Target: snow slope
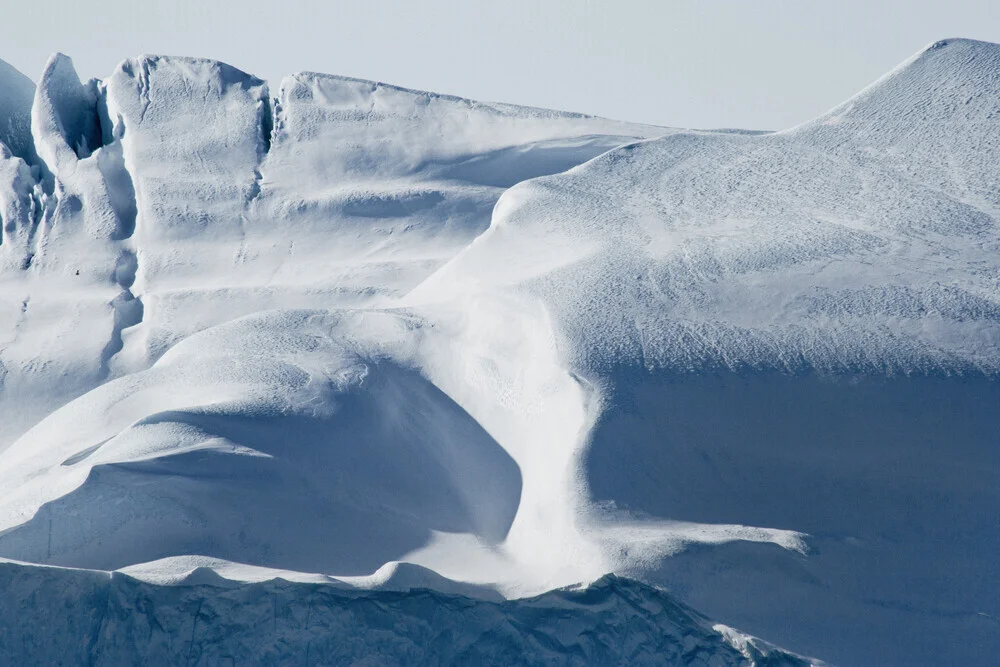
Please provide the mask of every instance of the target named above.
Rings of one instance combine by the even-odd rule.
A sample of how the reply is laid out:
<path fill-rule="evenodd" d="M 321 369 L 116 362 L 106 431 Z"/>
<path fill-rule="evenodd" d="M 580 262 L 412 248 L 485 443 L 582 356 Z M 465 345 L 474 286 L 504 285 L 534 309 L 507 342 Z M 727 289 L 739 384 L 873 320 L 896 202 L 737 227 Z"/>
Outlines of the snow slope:
<path fill-rule="evenodd" d="M 1000 108 L 1000 51 L 994 45 L 960 40 L 936 44 L 828 115 L 789 131 L 760 135 L 681 133 L 612 151 L 572 172 L 526 182 L 509 190 L 499 201 L 492 228 L 420 290 L 436 295 L 444 284 L 463 284 L 460 275 L 482 287 L 519 285 L 548 304 L 566 339 L 565 349 L 579 366 L 635 364 L 686 372 L 706 368 L 844 371 L 896 373 L 968 370 L 991 373 L 997 370 L 997 258 L 996 213 L 1000 198 L 995 185 L 1000 146 L 994 127 Z"/>
<path fill-rule="evenodd" d="M 996 470 L 1000 465 L 997 189 L 1000 45 L 950 39 L 929 47 L 845 104 L 813 122 L 779 133 L 673 131 L 556 112 L 474 102 L 310 72 L 285 78 L 274 98 L 265 82 L 216 61 L 145 56 L 125 61 L 108 80 L 81 83 L 64 55 L 50 60 L 30 104 L 32 153 L 10 147 L 0 164 L 4 240 L 0 252 L 0 557 L 139 577 L 126 596 L 171 596 L 163 583 L 245 581 L 238 595 L 257 595 L 275 575 L 309 584 L 404 590 L 424 586 L 470 598 L 523 598 L 615 573 L 666 587 L 712 616 L 800 652 L 845 664 L 991 663 L 1000 649 Z M 16 574 L 44 588 L 47 577 L 109 576 L 30 567 Z M 625 622 L 605 607 L 594 617 L 575 607 L 566 614 L 587 627 Z M 646 610 L 663 605 L 664 594 L 625 582 Z M 510 602 L 501 615 L 529 613 L 532 602 Z M 139 648 L 113 637 L 107 647 Z"/>
<path fill-rule="evenodd" d="M 5 93 L 0 104 L 0 118 L 4 118 L 0 128 L 0 140 L 12 155 L 31 162 L 35 157 L 30 125 L 31 121 L 31 111 L 35 90 L 34 83 L 28 78 L 5 62 L 0 61 L 0 85 Z"/>
<path fill-rule="evenodd" d="M 518 184 L 499 200 L 490 229 L 413 293 L 414 301 L 466 303 L 467 321 L 454 337 L 479 339 L 486 324 L 476 318 L 477 303 L 496 321 L 510 320 L 531 307 L 544 310 L 551 322 L 555 348 L 592 398 L 593 427 L 576 440 L 584 508 L 593 534 L 612 540 L 605 552 L 624 554 L 614 567 L 668 585 L 709 613 L 781 643 L 840 663 L 989 663 L 1000 649 L 998 551 L 1000 392 L 1000 318 L 997 215 L 1000 150 L 1000 46 L 951 39 L 933 45 L 831 113 L 789 131 L 762 135 L 680 133 L 614 150 L 568 172 Z M 753 543 L 692 546 L 676 558 L 651 528 L 657 519 L 790 530 L 806 535 L 801 553 Z M 623 524 L 647 526 L 622 536 Z"/>

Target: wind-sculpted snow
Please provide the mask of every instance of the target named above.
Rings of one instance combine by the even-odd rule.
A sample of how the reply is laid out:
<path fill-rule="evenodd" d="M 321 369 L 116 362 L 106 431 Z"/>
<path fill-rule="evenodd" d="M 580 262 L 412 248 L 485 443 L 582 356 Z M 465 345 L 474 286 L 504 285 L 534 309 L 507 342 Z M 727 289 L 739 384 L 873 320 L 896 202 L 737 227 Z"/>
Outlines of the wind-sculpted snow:
<path fill-rule="evenodd" d="M 144 369 L 185 336 L 236 317 L 271 308 L 367 304 L 378 297 L 408 290 L 488 226 L 491 208 L 507 183 L 571 166 L 629 140 L 665 130 L 553 112 L 481 104 L 353 80 L 307 74 L 290 77 L 274 101 L 265 82 L 222 63 L 196 59 L 143 56 L 125 61 L 107 81 L 80 83 L 67 56 L 56 55 L 45 69 L 34 103 L 33 139 L 41 159 L 11 139 L 13 154 L 3 160 L 3 242 L 0 247 L 4 344 L 0 352 L 7 379 L 0 389 L 0 450 L 49 412 L 110 377 Z M 476 165 L 499 160 L 507 177 L 501 186 L 480 184 Z M 27 112 L 11 106 L 11 128 Z M 15 79 L 11 86 L 21 96 L 23 84 Z"/>
<path fill-rule="evenodd" d="M 962 40 L 935 45 L 829 115 L 789 131 L 765 135 L 677 134 L 612 151 L 574 171 L 519 184 L 501 197 L 491 229 L 421 290 L 432 294 L 441 284 L 516 285 L 545 301 L 566 335 L 565 353 L 587 367 L 623 363 L 681 371 L 721 368 L 909 373 L 974 371 L 992 373 L 1000 369 L 996 259 L 1000 250 L 996 216 L 1000 153 L 996 124 L 1000 109 L 1000 48 Z"/>
<path fill-rule="evenodd" d="M 786 645 L 844 663 L 989 663 L 1000 649 L 1000 585 L 993 562 L 1000 544 L 996 483 L 1000 350 L 999 250 L 996 183 L 1000 182 L 1000 46 L 951 39 L 934 45 L 828 115 L 788 131 L 770 134 L 678 133 L 613 150 L 571 171 L 514 185 L 498 202 L 491 228 L 413 293 L 414 302 L 498 303 L 497 293 L 506 294 L 508 320 L 530 302 L 551 318 L 557 352 L 594 398 L 592 425 L 576 446 L 586 490 L 580 503 L 620 570 L 668 584 L 717 617 Z M 663 520 L 794 530 L 805 536 L 803 550 L 732 540 L 713 547 L 703 534 L 685 545 L 669 545 L 681 532 Z M 466 336 L 482 336 L 473 321 Z"/>
<path fill-rule="evenodd" d="M 119 260 L 129 251 L 113 240 L 121 224 L 105 172 L 115 170 L 109 162 L 118 146 L 101 147 L 105 129 L 99 109 L 100 85 L 80 83 L 69 59 L 59 54 L 50 59 L 35 94 L 30 123 L 35 146 L 25 160 L 19 157 L 5 159 L 4 216 L 4 242 L 0 247 L 0 325 L 4 330 L 0 361 L 6 372 L 0 391 L 0 448 L 58 406 L 99 384 L 105 377 L 106 351 L 122 320 L 118 306 L 123 288 L 110 279 Z"/>
<path fill-rule="evenodd" d="M 170 350 L 152 369 L 111 382 L 52 415 L 6 453 L 11 491 L 4 496 L 5 522 L 0 528 L 0 552 L 22 560 L 110 570 L 187 552 L 289 570 L 360 575 L 425 544 L 432 530 L 471 534 L 493 546 L 504 539 L 518 505 L 521 482 L 517 466 L 497 443 L 457 405 L 415 372 L 366 352 L 364 343 L 351 343 L 351 329 L 375 326 L 391 331 L 376 313 L 349 316 L 290 312 L 249 317 L 191 337 Z M 34 518 L 13 528 L 10 522 L 22 515 Z M 55 499 L 38 512 L 37 502 Z"/>
<path fill-rule="evenodd" d="M 0 114 L 0 269 L 0 557 L 101 572 L 4 565 L 17 599 L 64 607 L 81 661 L 279 661 L 316 655 L 333 662 L 380 654 L 387 661 L 547 662 L 781 661 L 743 634 L 707 623 L 662 592 L 614 578 L 582 592 L 553 590 L 613 573 L 668 587 L 714 617 L 796 650 L 847 664 L 993 663 L 1000 647 L 996 469 L 1000 357 L 1000 194 L 1000 45 L 952 39 L 933 45 L 827 115 L 784 132 L 675 131 L 563 113 L 470 101 L 341 77 L 301 72 L 276 87 L 215 60 L 145 56 L 127 60 L 105 81 L 81 82 L 65 55 L 51 58 L 28 105 L 23 81 L 0 71 L 0 82 L 16 91 Z M 24 619 L 0 639 L 31 653 L 43 639 Z M 31 602 L 0 611 L 32 619 Z"/>

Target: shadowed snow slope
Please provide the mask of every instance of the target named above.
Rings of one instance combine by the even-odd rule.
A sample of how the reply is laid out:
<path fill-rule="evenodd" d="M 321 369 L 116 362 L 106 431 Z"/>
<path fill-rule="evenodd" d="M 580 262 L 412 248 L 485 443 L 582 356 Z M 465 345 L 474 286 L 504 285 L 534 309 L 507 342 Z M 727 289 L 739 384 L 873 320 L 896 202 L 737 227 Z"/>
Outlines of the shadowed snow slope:
<path fill-rule="evenodd" d="M 350 328 L 378 315 L 353 316 L 359 322 L 342 323 L 337 316 L 287 311 L 239 320 L 191 337 L 170 350 L 152 369 L 114 381 L 60 410 L 7 451 L 6 460 L 19 462 L 7 471 L 24 470 L 4 500 L 32 512 L 37 498 L 57 497 L 29 521 L 0 534 L 0 552 L 28 561 L 110 569 L 183 553 L 199 554 L 277 568 L 353 575 L 371 573 L 386 562 L 426 543 L 432 530 L 474 534 L 491 545 L 503 540 L 518 506 L 521 479 L 515 462 L 463 410 L 415 372 L 367 355 L 350 342 Z"/>
<path fill-rule="evenodd" d="M 666 587 L 715 617 L 803 653 L 847 664 L 994 663 L 1000 651 L 998 440 L 1000 429 L 1000 234 L 1000 46 L 960 39 L 934 44 L 828 115 L 781 133 L 683 132 L 435 95 L 370 82 L 309 73 L 287 77 L 274 97 L 265 82 L 216 61 L 146 56 L 128 60 L 107 80 L 81 83 L 65 55 L 50 60 L 30 106 L 32 151 L 4 146 L 0 162 L 0 557 L 106 572 L 4 566 L 26 597 L 33 591 L 90 629 L 76 649 L 138 661 L 146 648 L 129 638 L 162 627 L 156 655 L 207 660 L 372 650 L 366 639 L 349 649 L 321 640 L 308 620 L 278 634 L 280 597 L 295 618 L 320 614 L 322 631 L 396 624 L 389 661 L 419 660 L 428 641 L 440 657 L 478 661 L 700 659 L 768 661 L 743 634 L 709 626 L 656 590 L 612 578 L 591 589 L 496 604 L 494 597 L 527 598 L 614 572 Z M 479 638 L 470 653 L 449 633 L 454 614 Z M 424 586 L 466 597 L 392 593 Z M 410 625 L 418 614 L 435 615 L 440 625 Z M 142 628 L 133 607 L 157 617 Z"/>
<path fill-rule="evenodd" d="M 0 141 L 15 156 L 30 162 L 34 160 L 34 151 L 30 125 L 31 121 L 31 110 L 35 87 L 32 81 L 7 63 L 0 60 L 0 87 L 3 91 L 3 96 L 0 102 Z"/>
<path fill-rule="evenodd" d="M 537 303 L 551 318 L 559 355 L 598 397 L 594 427 L 579 442 L 594 534 L 604 533 L 622 569 L 668 584 L 711 613 L 782 643 L 841 663 L 989 663 L 1000 650 L 1000 581 L 996 567 L 1000 414 L 1000 237 L 997 226 L 1000 197 L 1000 46 L 963 40 L 936 43 L 828 115 L 788 131 L 768 135 L 677 134 L 613 150 L 572 171 L 515 185 L 498 201 L 491 229 L 413 293 L 414 300 L 482 303 L 506 292 L 509 303 Z M 765 544 L 736 543 L 692 548 L 680 558 L 659 560 L 673 548 L 649 531 L 658 520 L 779 528 L 807 534 L 802 554 Z"/>

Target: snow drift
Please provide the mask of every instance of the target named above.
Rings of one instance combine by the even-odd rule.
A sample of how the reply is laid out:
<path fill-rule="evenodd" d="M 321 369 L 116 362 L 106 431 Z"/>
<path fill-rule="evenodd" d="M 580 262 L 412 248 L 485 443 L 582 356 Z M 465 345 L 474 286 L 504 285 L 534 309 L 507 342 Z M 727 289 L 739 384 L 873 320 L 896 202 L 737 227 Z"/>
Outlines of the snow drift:
<path fill-rule="evenodd" d="M 1000 45 L 949 39 L 933 45 L 819 120 L 777 133 L 679 131 L 466 100 L 310 72 L 287 77 L 273 95 L 266 82 L 216 61 L 145 56 L 125 61 L 108 80 L 81 83 L 65 55 L 52 58 L 33 93 L 11 72 L 0 156 L 0 557 L 72 569 L 5 564 L 27 597 L 68 605 L 66 623 L 87 625 L 86 655 L 143 656 L 125 609 L 154 609 L 165 636 L 156 650 L 200 660 L 336 651 L 305 624 L 279 639 L 180 639 L 206 600 L 225 627 L 255 628 L 264 620 L 239 614 L 237 601 L 283 597 L 299 616 L 323 596 L 321 634 L 387 622 L 336 610 L 375 607 L 402 625 L 388 660 L 417 659 L 416 647 L 453 632 L 454 608 L 488 625 L 464 628 L 482 638 L 495 623 L 546 627 L 535 606 L 552 604 L 574 629 L 553 630 L 560 640 L 517 632 L 450 656 L 457 660 L 597 660 L 654 655 L 772 663 L 738 632 L 716 630 L 658 589 L 604 575 L 610 572 L 664 587 L 715 618 L 801 652 L 842 663 L 992 662 L 1000 649 L 997 553 L 1000 327 L 998 218 Z M 597 607 L 551 590 L 600 579 Z M 410 632 L 408 618 L 426 612 L 441 622 Z M 418 586 L 454 594 L 396 593 Z M 596 624 L 612 634 L 583 640 Z"/>

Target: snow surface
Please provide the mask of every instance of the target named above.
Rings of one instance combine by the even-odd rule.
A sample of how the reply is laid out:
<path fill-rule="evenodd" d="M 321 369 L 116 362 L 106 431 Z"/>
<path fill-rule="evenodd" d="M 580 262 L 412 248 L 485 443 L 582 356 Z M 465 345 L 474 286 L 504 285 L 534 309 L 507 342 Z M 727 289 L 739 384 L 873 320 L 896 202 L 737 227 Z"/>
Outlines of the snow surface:
<path fill-rule="evenodd" d="M 595 397 L 593 427 L 578 442 L 594 521 L 618 534 L 624 517 L 757 526 L 805 532 L 803 553 L 745 542 L 695 546 L 672 559 L 659 558 L 672 550 L 644 532 L 611 543 L 626 553 L 615 569 L 667 584 L 708 613 L 787 646 L 843 663 L 990 663 L 1000 648 L 998 553 L 1000 390 L 998 183 L 1000 159 L 1000 46 L 962 40 L 935 44 L 828 115 L 788 131 L 761 135 L 678 133 L 614 150 L 569 172 L 518 184 L 499 199 L 490 230 L 414 292 L 413 300 L 484 303 L 502 292 L 511 305 L 507 320 L 526 303 L 541 304 L 551 321 L 558 354 Z"/>
<path fill-rule="evenodd" d="M 723 642 L 749 660 L 755 644 L 731 624 L 796 651 L 844 664 L 993 663 L 1000 650 L 998 439 L 1000 387 L 1000 217 L 1000 45 L 949 39 L 933 45 L 819 120 L 777 133 L 679 131 L 462 99 L 309 72 L 285 78 L 274 97 L 266 82 L 216 61 L 148 56 L 127 60 L 105 81 L 80 82 L 68 57 L 53 56 L 33 93 L 30 134 L 14 121 L 26 112 L 13 94 L 0 164 L 0 557 L 85 571 L 9 564 L 5 572 L 39 591 L 66 576 L 66 603 L 100 626 L 85 580 L 119 587 L 122 609 L 151 598 L 166 617 L 163 656 L 196 647 L 177 628 L 198 626 L 204 585 L 238 593 L 210 596 L 219 616 L 250 628 L 231 606 L 243 596 L 314 596 L 363 595 L 430 588 L 478 605 L 526 598 L 614 573 L 665 587 L 726 626 L 685 617 L 681 625 L 724 660 Z M 616 593 L 663 610 L 667 594 L 613 578 Z M 517 626 L 535 603 L 528 600 L 482 612 Z M 87 644 L 142 655 L 134 641 L 91 633 Z M 573 608 L 574 629 L 626 620 Z M 506 636 L 496 650 L 549 653 Z M 282 640 L 293 653 L 313 641 L 307 631 Z M 0 70 L 0 83 L 24 92 L 20 78 Z M 212 642 L 208 662 L 236 649 Z M 512 654 L 486 653 L 465 659 L 504 660 Z M 454 607 L 433 594 L 435 614 Z M 137 633 L 132 620 L 108 632 Z"/>

